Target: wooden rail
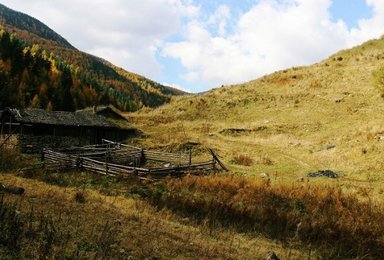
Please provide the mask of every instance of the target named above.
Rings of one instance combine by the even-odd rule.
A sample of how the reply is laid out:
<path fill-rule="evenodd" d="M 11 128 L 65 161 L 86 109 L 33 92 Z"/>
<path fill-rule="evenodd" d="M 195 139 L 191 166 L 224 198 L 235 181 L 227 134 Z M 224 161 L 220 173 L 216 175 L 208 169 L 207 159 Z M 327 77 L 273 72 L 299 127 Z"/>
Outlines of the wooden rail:
<path fill-rule="evenodd" d="M 50 169 L 76 169 L 89 171 L 105 175 L 124 177 L 137 177 L 141 179 L 149 179 L 154 180 L 169 177 L 180 177 L 186 174 L 200 174 L 211 171 L 216 171 L 216 163 L 226 170 L 211 149 L 212 159 L 208 161 L 196 163 L 192 163 L 191 154 L 181 154 L 165 153 L 157 151 L 151 151 L 110 141 L 104 140 L 104 144 L 98 145 L 68 148 L 55 151 L 48 149 L 44 149 L 42 156 L 46 167 Z M 140 166 L 145 160 L 150 160 L 173 163 L 169 167 L 155 168 L 144 168 Z"/>
<path fill-rule="evenodd" d="M 101 160 L 105 160 L 105 157 L 109 157 L 117 163 L 135 163 L 136 165 L 147 160 L 155 161 L 159 162 L 170 163 L 174 165 L 187 165 L 192 164 L 192 158 L 191 153 L 187 154 L 177 153 L 169 153 L 158 151 L 153 151 L 140 148 L 110 141 L 106 140 L 103 140 L 103 144 L 97 145 L 91 145 L 80 147 L 75 147 L 60 149 L 56 151 L 58 151 L 67 154 L 77 155 L 83 157 L 91 158 Z"/>
<path fill-rule="evenodd" d="M 133 151 L 140 151 L 145 159 L 145 160 L 149 160 L 161 162 L 170 163 L 178 165 L 184 165 L 191 164 L 192 162 L 192 158 L 191 153 L 187 154 L 177 153 L 168 153 L 160 151 L 156 151 L 143 149 L 136 147 L 118 143 L 104 139 L 102 140 L 104 145 L 105 144 L 113 145 L 121 147 L 121 149 L 129 149 Z"/>

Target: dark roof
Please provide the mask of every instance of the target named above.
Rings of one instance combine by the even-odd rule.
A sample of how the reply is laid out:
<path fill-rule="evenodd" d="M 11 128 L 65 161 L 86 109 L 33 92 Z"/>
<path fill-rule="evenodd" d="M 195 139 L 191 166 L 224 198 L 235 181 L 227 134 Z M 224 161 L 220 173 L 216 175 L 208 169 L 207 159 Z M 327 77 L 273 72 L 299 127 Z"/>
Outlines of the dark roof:
<path fill-rule="evenodd" d="M 13 119 L 20 123 L 31 124 L 60 125 L 58 126 L 80 126 L 95 127 L 114 128 L 118 127 L 112 123 L 105 118 L 101 116 L 95 114 L 83 113 L 79 113 L 63 111 L 55 111 L 49 112 L 45 110 L 41 109 L 34 109 L 30 108 L 24 109 L 12 109 L 8 108 L 3 111 L 3 116 L 8 113 L 12 115 Z"/>
<path fill-rule="evenodd" d="M 76 113 L 84 113 L 88 114 L 99 115 L 105 117 L 108 121 L 122 129 L 135 129 L 129 122 L 127 119 L 120 110 L 116 108 L 112 105 L 107 105 L 109 106 L 100 106 L 88 107 L 84 109 L 78 110 L 77 109 Z M 109 114 L 113 114 L 110 117 Z"/>
<path fill-rule="evenodd" d="M 127 120 L 123 115 L 121 111 L 112 105 L 106 105 L 108 106 L 103 105 L 101 106 L 88 107 L 80 110 L 75 111 L 78 113 L 85 113 L 102 114 L 105 112 L 110 112 L 116 115 L 116 117 L 117 117 L 123 120 L 127 121 Z"/>

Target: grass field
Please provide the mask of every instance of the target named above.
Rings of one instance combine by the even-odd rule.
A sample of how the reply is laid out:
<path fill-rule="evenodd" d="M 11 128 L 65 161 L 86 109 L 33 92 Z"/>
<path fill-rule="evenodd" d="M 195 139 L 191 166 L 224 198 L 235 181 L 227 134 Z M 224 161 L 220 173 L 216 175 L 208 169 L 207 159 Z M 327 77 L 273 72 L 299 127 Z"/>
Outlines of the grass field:
<path fill-rule="evenodd" d="M 202 95 L 187 96 L 174 98 L 170 103 L 157 109 L 145 109 L 126 116 L 145 134 L 142 139 L 131 141 L 143 146 L 160 149 L 177 149 L 179 144 L 194 143 L 195 156 L 201 156 L 206 146 L 215 149 L 230 171 L 229 176 L 240 176 L 250 181 L 260 181 L 261 176 L 268 176 L 268 184 L 273 190 L 284 186 L 288 193 L 306 187 L 319 195 L 321 191 L 336 190 L 347 196 L 378 210 L 379 215 L 383 213 L 384 193 L 384 181 L 382 153 L 384 149 L 384 39 L 377 39 L 348 50 L 344 50 L 313 66 L 286 69 L 244 84 L 220 87 Z M 177 190 L 181 198 L 162 197 L 168 207 L 179 209 L 173 206 L 176 201 L 181 201 L 193 208 L 195 200 L 187 199 L 198 195 L 184 187 Z M 381 258 L 380 254 L 375 256 L 367 248 L 353 255 L 333 254 L 331 249 L 321 254 L 333 258 Z M 306 178 L 307 174 L 313 171 L 330 169 L 339 175 L 338 179 L 322 178 Z M 352 229 L 353 223 L 363 221 L 363 214 L 357 214 L 348 220 Z M 377 239 L 379 245 L 383 245 L 384 228 L 378 228 Z M 225 177 L 215 179 L 210 185 L 214 186 L 226 181 Z M 373 234 L 368 225 L 362 228 L 368 237 Z M 327 215 L 336 216 L 339 209 L 333 209 Z M 337 230 L 340 224 L 336 218 L 332 230 Z M 338 231 L 334 243 L 342 242 L 344 237 L 337 237 Z M 353 210 L 344 208 L 349 216 L 353 215 Z M 370 215 L 366 223 L 373 223 Z M 232 207 L 225 202 L 222 207 Z M 216 199 L 220 201 L 220 189 Z M 209 197 L 209 192 L 205 190 L 205 195 Z M 336 201 L 332 199 L 328 203 L 332 204 Z M 320 203 L 321 199 L 312 202 Z M 358 241 L 356 246 L 362 245 Z"/>
<path fill-rule="evenodd" d="M 144 146 L 165 149 L 175 147 L 175 144 L 192 142 L 198 143 L 197 152 L 203 147 L 215 148 L 234 174 L 259 177 L 260 173 L 266 172 L 271 176 L 271 180 L 278 183 L 296 183 L 299 178 L 312 171 L 323 169 L 331 169 L 344 177 L 336 180 L 309 180 L 344 187 L 352 192 L 359 193 L 361 189 L 369 189 L 370 198 L 382 200 L 383 186 L 384 179 L 382 153 L 384 146 L 384 100 L 382 96 L 382 85 L 378 79 L 384 64 L 384 39 L 371 41 L 361 46 L 338 53 L 326 60 L 309 67 L 292 68 L 272 74 L 251 82 L 234 86 L 224 86 L 213 90 L 203 95 L 178 97 L 173 99 L 171 103 L 154 110 L 146 109 L 134 114 L 127 114 L 128 118 L 147 135 L 137 142 Z M 239 157 L 249 157 L 247 165 L 235 161 Z"/>
<path fill-rule="evenodd" d="M 140 197 L 140 190 L 138 184 L 119 181 L 112 178 L 96 176 L 92 174 L 73 172 L 75 173 L 37 173 L 27 176 L 18 176 L 14 174 L 4 173 L 0 175 L 0 182 L 6 185 L 18 185 L 24 187 L 26 191 L 23 196 L 4 194 L 0 196 L 0 211 L 1 215 L 0 226 L 3 235 L 0 241 L 0 255 L 2 259 L 20 258 L 24 259 L 45 258 L 78 258 L 149 259 L 248 259 L 263 258 L 270 249 L 285 259 L 303 258 L 308 254 L 307 249 L 298 250 L 296 245 L 265 238 L 255 233 L 239 233 L 233 229 L 213 227 L 208 224 L 199 224 L 192 219 L 174 214 L 171 210 L 159 209 Z"/>
<path fill-rule="evenodd" d="M 179 180 L 167 180 L 153 184 L 125 181 L 83 173 L 55 173 L 37 172 L 30 175 L 11 173 L 0 173 L 0 183 L 25 186 L 26 194 L 21 197 L 7 194 L 2 196 L 1 213 L 8 214 L 1 224 L 5 231 L 17 224 L 22 227 L 17 233 L 12 233 L 0 242 L 0 254 L 24 258 L 49 257 L 109 258 L 196 259 L 264 259 L 267 252 L 272 250 L 282 259 L 321 259 L 380 259 L 384 257 L 384 181 L 382 153 L 384 146 L 384 39 L 371 41 L 350 50 L 342 51 L 313 66 L 287 69 L 244 84 L 220 87 L 205 94 L 176 97 L 168 104 L 156 109 L 145 108 L 138 112 L 125 114 L 132 124 L 143 132 L 142 136 L 127 141 L 146 148 L 183 153 L 192 147 L 193 157 L 197 159 L 209 157 L 206 147 L 214 149 L 231 172 L 204 177 L 189 177 Z M 336 172 L 340 178 L 306 178 L 309 172 L 326 169 Z M 11 170 L 15 166 L 8 157 L 6 168 Z"/>

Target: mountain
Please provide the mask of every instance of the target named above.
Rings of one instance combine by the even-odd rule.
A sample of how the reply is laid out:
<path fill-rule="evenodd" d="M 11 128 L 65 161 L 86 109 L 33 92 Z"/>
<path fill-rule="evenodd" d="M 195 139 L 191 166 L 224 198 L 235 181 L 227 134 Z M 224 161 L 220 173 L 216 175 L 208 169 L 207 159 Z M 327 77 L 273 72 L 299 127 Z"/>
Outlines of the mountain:
<path fill-rule="evenodd" d="M 75 49 L 70 43 L 61 36 L 52 30 L 44 24 L 38 20 L 32 17 L 22 13 L 14 11 L 1 4 L 0 5 L 0 11 L 1 23 L 18 29 L 27 31 L 45 39 L 48 39 L 64 47 L 71 49 Z"/>
<path fill-rule="evenodd" d="M 168 206 L 178 212 L 186 208 L 185 212 L 202 212 L 207 219 L 220 209 L 225 209 L 217 218 L 229 223 L 230 215 L 228 210 L 233 204 L 236 212 L 249 212 L 260 204 L 263 210 L 249 218 L 253 223 L 268 223 L 258 220 L 259 216 L 266 216 L 276 228 L 275 216 L 282 216 L 275 210 L 280 207 L 291 216 L 297 216 L 296 234 L 288 237 L 292 238 L 303 231 L 302 225 L 307 221 L 311 233 L 315 235 L 311 247 L 326 259 L 351 259 L 374 252 L 366 246 L 353 256 L 347 255 L 382 228 L 370 228 L 372 222 L 361 228 L 366 238 L 359 234 L 356 244 L 348 242 L 348 246 L 341 250 L 330 248 L 339 242 L 341 237 L 353 237 L 357 230 L 356 225 L 367 212 L 362 205 L 369 205 L 383 213 L 383 190 L 384 113 L 384 37 L 347 50 L 343 50 L 318 63 L 309 66 L 288 68 L 246 83 L 218 88 L 199 96 L 187 96 L 175 98 L 170 103 L 153 110 L 147 109 L 127 114 L 131 122 L 145 134 L 146 139 L 136 141 L 142 146 L 176 152 L 185 152 L 192 147 L 193 158 L 207 156 L 206 147 L 213 149 L 230 172 L 212 177 L 175 181 L 169 197 L 157 200 L 163 202 L 168 201 Z M 349 201 L 359 201 L 355 208 L 362 211 L 352 218 L 349 202 L 337 202 L 340 197 L 346 195 Z M 286 192 L 297 203 L 303 203 L 300 211 L 297 206 L 286 206 L 286 199 L 280 192 Z M 308 208 L 314 206 L 319 209 L 329 209 L 330 205 L 337 206 L 321 217 Z M 273 189 L 278 189 L 280 194 L 273 193 L 274 199 L 258 200 L 259 194 L 270 194 Z M 329 229 L 332 238 L 322 245 L 320 233 Z M 249 183 L 261 182 L 265 190 L 260 189 L 250 192 L 249 198 L 244 194 L 256 187 Z M 240 214 L 234 218 L 234 223 L 241 223 L 248 217 Z M 342 220 L 334 214 L 344 211 L 348 219 Z M 382 248 L 372 259 L 383 258 Z M 324 219 L 333 223 L 326 226 L 319 225 Z M 284 217 L 284 226 L 295 221 Z M 332 188 L 337 195 L 333 196 L 325 191 Z M 344 233 L 350 226 L 352 231 L 348 236 Z M 302 241 L 307 242 L 310 235 L 304 235 Z M 268 232 L 285 233 L 272 228 Z M 273 210 L 266 210 L 266 205 L 273 205 Z M 307 189 L 308 193 L 303 196 L 298 195 Z M 210 212 L 207 205 L 215 205 Z M 379 236 L 382 242 L 383 232 L 378 232 Z M 302 244 L 295 248 L 309 248 Z M 234 186 L 238 177 L 240 185 Z M 261 251 L 269 251 L 261 245 Z M 243 207 L 248 201 L 250 208 Z M 304 198 L 312 198 L 305 203 Z"/>
<path fill-rule="evenodd" d="M 343 50 L 316 64 L 306 67 L 295 67 L 279 71 L 244 84 L 220 87 L 200 96 L 186 96 L 177 98 L 156 110 L 145 110 L 129 115 L 132 121 L 151 138 L 146 140 L 146 145 L 172 147 L 173 143 L 191 142 L 215 148 L 229 167 L 238 173 L 257 174 L 263 172 L 272 173 L 279 180 L 294 181 L 310 172 L 322 169 L 330 169 L 343 174 L 352 182 L 344 185 L 355 185 L 355 182 L 371 179 L 383 181 L 382 172 L 384 165 L 381 154 L 384 149 L 384 38 L 369 41 L 351 49 Z M 250 166 L 244 166 L 246 160 Z"/>
<path fill-rule="evenodd" d="M 31 105 L 46 108 L 47 102 L 52 101 L 50 108 L 62 110 L 74 110 L 85 106 L 110 103 L 122 110 L 133 111 L 145 106 L 150 107 L 156 107 L 169 101 L 172 95 L 179 95 L 185 93 L 180 91 L 160 84 L 134 73 L 127 72 L 121 68 L 117 67 L 105 60 L 78 50 L 58 34 L 36 19 L 25 14 L 14 11 L 0 4 L 0 25 L 2 29 L 3 40 L 0 47 L 3 65 L 0 70 L 3 81 L 7 83 L 7 91 L 18 93 L 19 97 L 8 99 L 6 93 L 1 96 L 6 98 L 0 101 L 0 106 L 10 105 L 22 107 Z M 45 74 L 49 74 L 51 78 L 40 79 L 33 76 L 35 80 L 28 80 L 21 74 L 36 75 L 28 72 L 32 69 L 27 60 L 32 60 L 36 58 L 46 61 Z M 60 85 L 56 81 L 64 75 L 68 79 L 60 82 L 67 84 L 65 91 L 59 91 Z M 47 101 L 41 102 L 41 99 L 33 101 L 34 97 L 42 97 L 48 93 Z M 58 103 L 58 99 L 73 100 L 66 105 Z M 47 90 L 40 93 L 42 83 Z M 64 93 L 70 96 L 65 98 L 59 96 Z M 20 64 L 18 69 L 12 68 L 16 64 Z M 11 55 L 11 51 L 20 53 Z M 1 92 L 5 92 L 4 86 Z M 5 54 L 6 50 L 10 53 Z"/>

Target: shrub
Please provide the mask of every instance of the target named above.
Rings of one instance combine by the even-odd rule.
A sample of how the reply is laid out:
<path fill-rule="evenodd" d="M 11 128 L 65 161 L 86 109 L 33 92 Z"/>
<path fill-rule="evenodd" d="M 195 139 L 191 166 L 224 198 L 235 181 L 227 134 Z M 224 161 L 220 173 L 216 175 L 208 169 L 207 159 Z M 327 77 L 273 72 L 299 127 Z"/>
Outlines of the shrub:
<path fill-rule="evenodd" d="M 21 238 L 23 234 L 24 225 L 22 220 L 17 210 L 17 204 L 4 203 L 4 195 L 0 195 L 0 239 L 0 246 L 3 246 L 13 257 L 18 258 L 20 254 L 21 246 L 20 247 Z"/>
<path fill-rule="evenodd" d="M 141 197 L 141 198 L 145 198 L 149 196 L 149 191 L 147 187 L 143 185 L 133 185 L 131 188 L 129 193 L 134 196 Z"/>
<path fill-rule="evenodd" d="M 121 233 L 121 224 L 119 220 L 112 222 L 107 221 L 104 225 L 101 231 L 97 236 L 98 238 L 96 242 L 96 246 L 97 250 L 96 259 L 111 259 L 113 255 L 114 256 L 118 255 L 117 249 L 118 249 L 121 242 L 118 235 L 117 234 Z"/>
<path fill-rule="evenodd" d="M 1 147 L 0 150 L 0 171 L 7 171 L 15 169 L 21 166 L 20 160 L 20 156 L 19 152 L 15 149 L 11 148 L 7 148 Z"/>
<path fill-rule="evenodd" d="M 85 195 L 84 192 L 80 191 L 77 191 L 75 194 L 75 201 L 78 203 L 85 203 L 86 201 Z"/>
<path fill-rule="evenodd" d="M 344 194 L 340 189 L 328 187 L 290 186 L 279 185 L 271 186 L 249 178 L 229 176 L 225 177 L 197 177 L 188 176 L 181 180 L 171 180 L 166 182 L 166 192 L 158 193 L 156 186 L 151 189 L 152 194 L 151 201 L 158 207 L 167 207 L 182 215 L 192 216 L 199 221 L 207 220 L 214 225 L 218 224 L 237 228 L 242 232 L 253 230 L 277 239 L 286 240 L 294 237 L 302 242 L 325 248 L 324 255 L 328 258 L 338 257 L 347 258 L 359 257 L 363 255 L 382 260 L 384 256 L 384 214 L 381 206 L 379 207 L 371 202 L 361 202 L 352 195 Z"/>
<path fill-rule="evenodd" d="M 247 166 L 251 166 L 253 164 L 253 160 L 248 156 L 244 155 L 237 155 L 239 156 L 234 156 L 233 161 L 232 159 L 233 163 L 240 165 Z"/>
<path fill-rule="evenodd" d="M 260 164 L 269 165 L 273 165 L 274 163 L 272 159 L 266 155 L 262 155 L 257 159 L 257 163 Z"/>
<path fill-rule="evenodd" d="M 43 215 L 39 216 L 34 215 L 33 210 L 27 215 L 23 215 L 18 209 L 18 205 L 13 202 L 6 202 L 3 195 L 0 199 L 0 246 L 3 246 L 12 259 L 29 258 L 32 252 L 23 252 L 23 246 L 27 243 L 35 245 L 36 253 L 40 259 L 45 259 L 52 254 L 52 252 L 54 245 L 58 239 L 57 231 L 52 220 Z"/>

